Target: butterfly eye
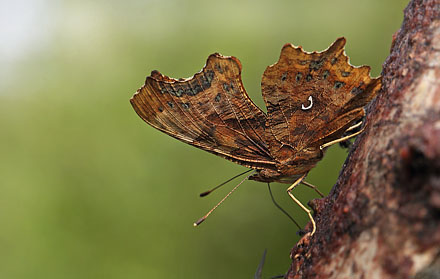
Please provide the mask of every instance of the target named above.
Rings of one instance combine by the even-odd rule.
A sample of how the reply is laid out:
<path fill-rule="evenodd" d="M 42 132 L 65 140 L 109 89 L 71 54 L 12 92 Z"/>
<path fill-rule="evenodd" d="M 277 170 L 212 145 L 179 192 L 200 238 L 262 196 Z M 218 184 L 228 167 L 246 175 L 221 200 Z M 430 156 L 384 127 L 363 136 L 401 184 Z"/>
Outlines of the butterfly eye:
<path fill-rule="evenodd" d="M 303 103 L 301 109 L 304 110 L 309 110 L 313 105 L 313 100 L 311 95 L 310 97 L 309 95 L 308 100 L 310 104 L 306 107 L 305 107 Z"/>

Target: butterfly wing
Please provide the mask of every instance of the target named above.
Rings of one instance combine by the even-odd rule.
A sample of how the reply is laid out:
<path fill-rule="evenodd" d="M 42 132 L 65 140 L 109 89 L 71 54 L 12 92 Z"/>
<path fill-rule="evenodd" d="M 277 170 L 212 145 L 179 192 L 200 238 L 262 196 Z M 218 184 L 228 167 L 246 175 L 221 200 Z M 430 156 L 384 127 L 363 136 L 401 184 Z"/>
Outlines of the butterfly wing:
<path fill-rule="evenodd" d="M 182 141 L 245 166 L 255 168 L 267 168 L 274 165 L 274 163 L 265 140 L 265 126 L 266 116 L 251 100 L 244 89 L 241 79 L 241 65 L 238 59 L 217 54 L 212 54 L 208 59 L 205 67 L 191 78 L 178 80 L 167 77 L 154 70 L 146 80 L 145 85 L 136 92 L 130 101 L 137 114 L 146 122 L 155 128 Z"/>
<path fill-rule="evenodd" d="M 307 161 L 307 154 L 304 158 L 303 151 L 312 150 L 313 156 L 319 157 L 319 146 L 334 139 L 340 138 L 347 128 L 363 117 L 365 113 L 363 108 L 377 93 L 381 85 L 380 78 L 372 79 L 369 75 L 370 70 L 369 66 L 354 67 L 349 64 L 344 52 L 345 38 L 339 38 L 326 50 L 322 52 L 307 53 L 300 48 L 287 43 L 283 48 L 278 62 L 266 69 L 262 81 L 262 92 L 268 110 L 266 136 L 272 154 L 278 154 L 279 161 L 295 160 L 295 154 L 299 154 L 301 160 Z"/>

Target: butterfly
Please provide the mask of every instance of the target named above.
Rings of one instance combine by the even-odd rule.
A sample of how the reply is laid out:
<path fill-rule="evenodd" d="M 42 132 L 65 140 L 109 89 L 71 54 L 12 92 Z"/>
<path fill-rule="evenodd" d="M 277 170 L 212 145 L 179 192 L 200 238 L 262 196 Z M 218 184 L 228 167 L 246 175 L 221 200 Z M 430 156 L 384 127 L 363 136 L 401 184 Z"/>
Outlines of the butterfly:
<path fill-rule="evenodd" d="M 353 67 L 349 62 L 344 50 L 346 40 L 341 36 L 326 51 L 309 53 L 291 44 L 284 44 L 278 62 L 266 68 L 262 78 L 261 87 L 263 98 L 267 108 L 267 114 L 254 104 L 245 91 L 241 77 L 242 66 L 237 58 L 216 53 L 209 56 L 203 69 L 190 78 L 184 79 L 172 79 L 155 70 L 146 79 L 145 83 L 130 100 L 135 111 L 145 122 L 157 129 L 179 140 L 244 166 L 256 170 L 248 179 L 267 183 L 276 182 L 291 184 L 287 191 L 291 198 L 306 211 L 313 225 L 312 235 L 317 229 L 310 210 L 303 206 L 291 193 L 295 186 L 301 183 L 310 170 L 322 159 L 326 147 L 359 134 L 362 130 L 345 136 L 343 135 L 359 126 L 359 122 L 365 115 L 365 107 L 377 94 L 381 86 L 381 78 L 370 78 L 370 66 Z"/>

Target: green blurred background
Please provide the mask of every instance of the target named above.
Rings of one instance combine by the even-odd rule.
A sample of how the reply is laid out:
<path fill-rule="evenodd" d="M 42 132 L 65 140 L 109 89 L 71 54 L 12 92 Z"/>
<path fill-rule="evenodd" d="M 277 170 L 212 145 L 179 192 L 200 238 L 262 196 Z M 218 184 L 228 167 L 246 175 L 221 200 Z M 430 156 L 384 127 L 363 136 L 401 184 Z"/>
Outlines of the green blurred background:
<path fill-rule="evenodd" d="M 204 199 L 198 197 L 199 193 L 241 172 L 244 168 L 180 142 L 146 125 L 135 113 L 128 100 L 154 68 L 171 77 L 188 77 L 201 69 L 210 53 L 218 52 L 238 57 L 242 62 L 244 84 L 251 98 L 261 107 L 260 79 L 265 67 L 276 62 L 283 44 L 289 42 L 311 51 L 326 49 L 339 35 L 347 38 L 346 51 L 354 65 L 372 65 L 372 75 L 377 76 L 389 51 L 392 35 L 400 27 L 406 0 L 343 1 L 177 1 L 140 0 L 118 1 L 79 1 L 19 0 L 0 2 L 0 278 L 252 278 L 265 247 L 269 250 L 263 274 L 267 277 L 284 273 L 288 269 L 290 249 L 298 239 L 296 227 L 273 206 L 264 183 L 246 181 L 201 227 L 193 228 L 192 223 L 219 201 L 238 181 Z M 335 145 L 328 151 L 324 160 L 310 174 L 308 179 L 327 194 L 335 181 L 348 152 Z M 308 218 L 285 194 L 286 185 L 273 184 L 273 190 L 280 203 L 304 226 Z M 308 188 L 300 187 L 295 192 L 304 203 L 318 196 Z"/>

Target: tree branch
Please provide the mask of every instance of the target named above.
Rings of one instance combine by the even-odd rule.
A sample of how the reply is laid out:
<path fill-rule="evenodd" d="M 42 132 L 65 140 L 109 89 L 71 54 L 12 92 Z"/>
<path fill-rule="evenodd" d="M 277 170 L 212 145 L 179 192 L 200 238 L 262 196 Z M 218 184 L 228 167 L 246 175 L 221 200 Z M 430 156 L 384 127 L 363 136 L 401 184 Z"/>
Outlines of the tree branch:
<path fill-rule="evenodd" d="M 368 108 L 365 131 L 358 138 L 345 164 L 338 180 L 328 197 L 310 202 L 316 213 L 317 231 L 313 238 L 307 233 L 291 251 L 292 264 L 285 278 L 440 278 L 440 5 L 440 0 L 416 0 L 409 2 L 401 28 L 394 36 L 390 54 L 383 66 L 383 90 Z"/>

